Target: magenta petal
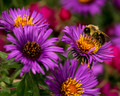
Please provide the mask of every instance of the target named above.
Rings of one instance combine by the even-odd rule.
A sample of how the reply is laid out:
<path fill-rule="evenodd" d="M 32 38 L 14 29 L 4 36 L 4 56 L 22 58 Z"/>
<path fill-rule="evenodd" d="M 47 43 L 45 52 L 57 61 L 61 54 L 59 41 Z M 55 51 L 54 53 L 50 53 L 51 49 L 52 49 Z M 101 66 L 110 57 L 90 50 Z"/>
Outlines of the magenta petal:
<path fill-rule="evenodd" d="M 10 59 L 16 56 L 21 52 L 17 50 L 12 51 L 10 54 L 9 53 L 7 59 Z"/>

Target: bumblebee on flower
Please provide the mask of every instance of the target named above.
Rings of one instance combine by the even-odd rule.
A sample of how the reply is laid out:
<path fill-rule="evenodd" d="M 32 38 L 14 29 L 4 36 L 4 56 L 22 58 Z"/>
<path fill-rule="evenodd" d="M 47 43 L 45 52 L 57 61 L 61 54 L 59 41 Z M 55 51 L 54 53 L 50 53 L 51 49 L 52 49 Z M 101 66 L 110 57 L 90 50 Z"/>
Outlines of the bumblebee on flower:
<path fill-rule="evenodd" d="M 86 37 L 86 33 L 83 31 L 85 31 L 87 27 L 85 26 L 83 26 L 79 25 L 78 27 L 72 26 L 66 26 L 63 31 L 64 31 L 64 34 L 62 40 L 64 42 L 70 44 L 70 47 L 67 49 L 72 49 L 74 52 L 74 56 L 82 58 L 86 60 L 86 63 L 91 64 L 92 64 L 93 60 L 95 63 L 96 61 L 101 62 L 105 61 L 103 60 L 108 60 L 112 58 L 110 57 L 114 57 L 111 55 L 112 51 L 111 52 L 112 48 L 108 47 L 112 44 L 109 42 L 104 42 L 104 40 L 102 39 L 102 41 L 98 39 L 97 38 L 102 38 L 98 33 L 98 36 L 99 37 L 92 39 L 89 35 L 88 33 Z"/>

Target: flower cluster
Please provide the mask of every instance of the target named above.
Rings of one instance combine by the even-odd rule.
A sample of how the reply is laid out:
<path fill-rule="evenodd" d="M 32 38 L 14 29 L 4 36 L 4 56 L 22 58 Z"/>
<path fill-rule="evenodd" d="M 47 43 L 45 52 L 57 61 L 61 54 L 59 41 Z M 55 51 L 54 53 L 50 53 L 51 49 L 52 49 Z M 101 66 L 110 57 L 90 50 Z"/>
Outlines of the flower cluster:
<path fill-rule="evenodd" d="M 3 27 L 1 28 L 6 29 L 7 29 L 12 32 L 13 32 L 13 35 L 9 34 L 7 34 L 7 40 L 8 40 L 13 44 L 5 45 L 6 51 L 10 51 L 12 52 L 8 55 L 7 59 L 11 59 L 11 58 L 15 57 L 15 61 L 21 61 L 22 64 L 23 62 L 23 67 L 21 72 L 21 76 L 25 73 L 29 72 L 31 69 L 34 74 L 39 73 L 45 74 L 42 68 L 43 65 L 47 71 L 49 68 L 54 69 L 52 68 L 57 67 L 57 64 L 55 63 L 58 59 L 58 57 L 55 52 L 63 52 L 62 48 L 55 46 L 55 42 L 59 41 L 58 40 L 58 38 L 53 38 L 47 39 L 52 32 L 52 29 L 47 29 L 48 27 L 48 23 L 44 22 L 46 21 L 43 17 L 42 19 L 42 14 L 38 13 L 35 11 L 30 15 L 30 13 L 29 9 L 25 10 L 24 7 L 21 10 L 19 9 L 13 11 L 12 9 L 9 10 L 11 17 L 9 15 L 7 11 L 4 11 L 2 14 L 3 18 L 0 22 Z M 55 62 L 51 61 L 54 60 Z"/>
<path fill-rule="evenodd" d="M 106 1 L 107 0 L 61 0 L 61 4 L 67 9 L 71 9 L 71 11 L 75 13 L 79 13 L 86 16 L 87 14 L 88 16 L 88 13 L 92 15 L 96 15 L 94 14 L 102 12 L 101 11 L 101 9 L 104 5 Z"/>
<path fill-rule="evenodd" d="M 112 44 L 110 42 L 106 42 L 103 44 L 101 43 L 102 41 L 96 39 L 89 36 L 84 33 L 86 26 L 81 26 L 80 23 L 78 27 L 72 26 L 66 26 L 63 31 L 64 31 L 63 37 L 61 41 L 70 44 L 70 47 L 67 49 L 73 52 L 72 56 L 76 58 L 72 59 L 66 57 L 68 56 L 64 56 L 67 58 L 62 65 L 60 62 L 60 59 L 56 52 L 64 52 L 62 48 L 56 45 L 56 42 L 60 41 L 59 40 L 59 39 L 55 37 L 49 38 L 49 37 L 53 31 L 52 29 L 48 28 L 48 24 L 46 19 L 43 18 L 42 14 L 43 12 L 43 15 L 45 14 L 43 10 L 39 11 L 42 12 L 42 13 L 35 11 L 30 12 L 29 9 L 25 10 L 24 7 L 21 9 L 13 9 L 15 10 L 10 9 L 9 12 L 5 11 L 2 12 L 2 17 L 3 17 L 0 21 L 0 25 L 1 25 L 0 29 L 4 29 L 11 33 L 7 34 L 7 40 L 11 42 L 7 45 L 4 46 L 5 50 L 10 52 L 7 57 L 7 59 L 15 58 L 14 59 L 15 61 L 19 61 L 21 62 L 23 66 L 20 75 L 21 77 L 25 72 L 26 74 L 31 71 L 34 74 L 38 73 L 42 73 L 44 76 L 46 71 L 50 70 L 51 74 L 47 78 L 45 82 L 48 84 L 50 90 L 54 92 L 55 95 L 60 96 L 99 96 L 100 92 L 99 93 L 99 88 L 95 88 L 95 87 L 98 83 L 96 78 L 96 74 L 101 73 L 102 67 L 99 71 L 95 72 L 94 69 L 95 67 L 92 68 L 88 66 L 94 64 L 97 66 L 98 62 L 103 62 L 104 60 L 108 60 L 114 55 L 110 54 L 112 53 L 112 47 L 108 47 Z M 89 3 L 94 9 L 98 7 L 96 6 L 92 6 L 93 2 L 98 4 L 98 5 L 102 6 L 102 1 L 94 0 L 77 0 L 79 1 L 74 0 L 73 5 L 77 7 L 78 10 L 82 7 L 76 6 L 78 2 L 84 7 L 84 4 Z M 67 18 L 70 18 L 70 13 L 66 9 L 62 9 L 62 13 L 67 12 L 65 13 L 69 13 L 67 15 L 61 16 L 63 20 L 67 20 Z M 92 15 L 93 14 L 98 11 L 100 10 L 98 9 L 99 10 L 90 11 Z M 85 11 L 80 10 L 80 12 L 85 12 L 89 10 L 85 6 Z M 45 7 L 43 7 L 43 9 L 48 11 L 49 9 Z M 65 3 L 70 2 L 70 0 L 66 0 Z M 74 7 L 73 10 L 78 11 Z"/>

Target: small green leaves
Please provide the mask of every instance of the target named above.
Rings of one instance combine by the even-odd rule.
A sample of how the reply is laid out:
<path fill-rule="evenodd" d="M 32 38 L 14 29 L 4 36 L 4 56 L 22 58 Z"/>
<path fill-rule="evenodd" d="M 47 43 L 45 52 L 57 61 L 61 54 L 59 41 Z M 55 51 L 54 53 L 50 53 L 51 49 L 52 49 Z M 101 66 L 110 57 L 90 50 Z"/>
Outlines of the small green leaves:
<path fill-rule="evenodd" d="M 40 85 L 39 87 L 38 81 L 39 82 L 35 75 L 32 74 L 32 72 L 28 72 L 30 73 L 26 74 L 19 84 L 17 88 L 17 96 L 51 96 L 48 94 L 50 94 L 47 88 L 47 90 L 44 89 L 45 88 Z M 41 89 L 42 87 L 43 89 Z"/>
<path fill-rule="evenodd" d="M 31 71 L 30 73 L 26 74 L 24 78 L 19 84 L 17 88 L 17 96 L 40 96 L 39 88 L 37 83 L 32 76 L 32 75 Z"/>

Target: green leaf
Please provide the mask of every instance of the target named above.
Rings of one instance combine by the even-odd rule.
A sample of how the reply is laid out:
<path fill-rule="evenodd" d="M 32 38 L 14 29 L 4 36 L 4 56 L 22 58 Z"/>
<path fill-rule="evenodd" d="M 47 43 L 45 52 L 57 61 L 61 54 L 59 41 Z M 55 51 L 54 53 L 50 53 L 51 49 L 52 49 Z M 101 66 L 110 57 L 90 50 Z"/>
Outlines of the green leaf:
<path fill-rule="evenodd" d="M 6 91 L 0 91 L 0 96 L 18 96 L 16 94 L 16 90 L 12 90 L 8 92 Z"/>
<path fill-rule="evenodd" d="M 0 90 L 0 96 L 13 96 L 11 95 L 7 92 L 1 92 Z"/>
<path fill-rule="evenodd" d="M 1 91 L 0 92 L 3 93 L 9 93 L 10 95 L 10 89 L 6 87 L 2 87 Z"/>
<path fill-rule="evenodd" d="M 6 59 L 8 54 L 4 52 L 1 52 L 0 50 L 0 56 L 1 60 L 0 69 L 7 69 L 14 68 L 18 68 L 22 65 L 17 63 L 20 63 L 18 62 L 14 62 L 14 58 L 9 60 Z"/>
<path fill-rule="evenodd" d="M 59 53 L 56 54 L 60 57 L 61 61 L 61 62 L 67 60 L 67 58 L 61 54 Z"/>
<path fill-rule="evenodd" d="M 10 78 L 5 76 L 2 78 L 4 79 L 2 80 L 8 84 L 10 83 Z"/>
<path fill-rule="evenodd" d="M 15 63 L 17 62 L 13 63 L 11 61 L 11 65 L 10 65 L 6 63 L 2 63 L 1 67 L 2 65 L 2 68 L 6 69 L 17 68 L 21 67 L 21 64 Z"/>
<path fill-rule="evenodd" d="M 41 88 L 40 92 L 40 96 L 52 96 L 49 91 L 50 90 L 42 90 Z"/>
<path fill-rule="evenodd" d="M 76 58 L 74 57 L 73 56 L 73 51 L 71 49 L 69 52 L 68 50 L 67 58 L 72 59 Z"/>
<path fill-rule="evenodd" d="M 25 78 L 18 84 L 17 89 L 17 96 L 24 96 L 25 84 Z"/>
<path fill-rule="evenodd" d="M 21 70 L 20 67 L 19 69 L 15 71 L 15 72 L 11 78 L 11 80 L 10 78 L 11 84 L 15 78 L 20 74 Z"/>
<path fill-rule="evenodd" d="M 39 88 L 38 83 L 35 78 L 33 74 L 31 73 L 33 72 L 29 72 L 29 73 L 25 75 L 24 79 L 20 82 L 17 88 L 17 96 L 40 96 L 40 92 Z"/>
<path fill-rule="evenodd" d="M 0 51 L 0 58 L 4 60 L 6 60 L 8 54 L 4 52 Z"/>
<path fill-rule="evenodd" d="M 39 83 L 42 88 L 47 89 L 48 89 L 48 85 L 44 82 L 46 78 L 46 76 L 41 74 L 40 74 L 33 75 L 36 77 L 33 77 L 37 79 L 35 80 Z"/>

